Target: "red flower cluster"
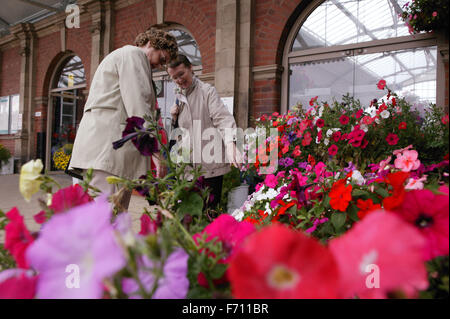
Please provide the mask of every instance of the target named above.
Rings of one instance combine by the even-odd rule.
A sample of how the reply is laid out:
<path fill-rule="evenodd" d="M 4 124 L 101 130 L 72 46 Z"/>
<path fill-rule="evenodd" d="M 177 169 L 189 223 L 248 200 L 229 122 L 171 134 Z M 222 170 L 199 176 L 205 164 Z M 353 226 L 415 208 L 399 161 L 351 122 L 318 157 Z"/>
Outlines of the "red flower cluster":
<path fill-rule="evenodd" d="M 329 194 L 330 198 L 330 205 L 333 209 L 338 210 L 344 212 L 346 211 L 350 201 L 353 199 L 351 194 L 352 190 L 352 184 L 346 185 L 346 178 L 337 181 L 333 185 Z"/>

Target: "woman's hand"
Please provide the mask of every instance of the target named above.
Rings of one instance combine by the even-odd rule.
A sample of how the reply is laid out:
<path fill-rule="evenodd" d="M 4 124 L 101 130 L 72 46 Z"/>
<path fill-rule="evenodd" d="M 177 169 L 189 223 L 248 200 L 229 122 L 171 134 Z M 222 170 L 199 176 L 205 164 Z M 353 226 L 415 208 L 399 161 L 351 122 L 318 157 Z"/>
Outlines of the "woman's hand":
<path fill-rule="evenodd" d="M 226 146 L 226 154 L 227 158 L 231 165 L 239 169 L 241 169 L 243 162 L 243 157 L 239 150 L 238 151 L 234 142 L 229 142 Z"/>

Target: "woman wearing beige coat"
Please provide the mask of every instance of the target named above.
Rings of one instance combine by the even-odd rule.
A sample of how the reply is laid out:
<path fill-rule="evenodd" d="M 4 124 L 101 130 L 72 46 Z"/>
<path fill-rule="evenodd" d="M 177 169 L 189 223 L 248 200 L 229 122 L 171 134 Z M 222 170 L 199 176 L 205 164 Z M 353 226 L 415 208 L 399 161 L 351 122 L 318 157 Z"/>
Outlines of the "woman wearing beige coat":
<path fill-rule="evenodd" d="M 235 147 L 233 129 L 237 129 L 234 117 L 228 110 L 220 98 L 216 90 L 212 85 L 203 82 L 194 76 L 191 63 L 186 56 L 180 54 L 177 58 L 168 65 L 168 73 L 176 84 L 176 96 L 177 104 L 172 107 L 171 112 L 173 123 L 188 134 L 190 147 L 190 162 L 196 166 L 200 165 L 207 185 L 211 188 L 211 193 L 215 196 L 211 206 L 216 206 L 220 201 L 222 189 L 223 175 L 230 171 L 230 164 L 236 167 L 240 166 L 241 156 Z M 216 137 L 202 134 L 206 132 L 212 132 L 216 132 Z M 211 143 L 215 143 L 213 152 Z"/>
<path fill-rule="evenodd" d="M 120 139 L 128 118 L 133 116 L 142 117 L 155 109 L 156 97 L 152 83 L 152 68 L 158 68 L 174 59 L 177 53 L 177 44 L 175 38 L 170 34 L 160 30 L 151 29 L 138 35 L 135 42 L 135 46 L 127 45 L 112 52 L 103 59 L 94 74 L 84 112 L 75 140 L 69 169 L 76 168 L 86 170 L 90 168 L 94 169 L 92 184 L 103 192 L 112 194 L 117 191 L 116 187 L 107 183 L 105 177 L 112 175 L 132 179 L 138 178 L 151 169 L 151 159 L 140 154 L 132 143 L 127 143 L 121 148 L 114 151 L 112 142 Z M 127 192 L 121 203 L 125 210 L 128 206 L 131 192 Z M 154 157 L 159 175 L 160 166 L 156 156 Z"/>

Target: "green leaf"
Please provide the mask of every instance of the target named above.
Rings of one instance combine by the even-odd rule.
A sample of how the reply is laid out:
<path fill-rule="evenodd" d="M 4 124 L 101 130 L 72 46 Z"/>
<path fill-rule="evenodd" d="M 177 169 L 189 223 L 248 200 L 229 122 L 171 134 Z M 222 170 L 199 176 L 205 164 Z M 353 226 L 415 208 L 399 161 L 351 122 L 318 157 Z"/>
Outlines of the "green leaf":
<path fill-rule="evenodd" d="M 384 198 L 385 198 L 389 196 L 389 191 L 388 193 L 387 189 L 380 187 L 376 187 L 375 189 L 375 193 L 376 193 Z"/>
<path fill-rule="evenodd" d="M 214 268 L 212 270 L 210 274 L 212 279 L 217 279 L 221 278 L 224 274 L 228 267 L 228 265 L 226 264 L 216 264 Z"/>
<path fill-rule="evenodd" d="M 363 197 L 365 200 L 369 195 L 370 194 L 366 191 L 359 189 L 353 189 L 352 194 L 353 197 Z"/>
<path fill-rule="evenodd" d="M 326 208 L 330 207 L 329 205 L 330 201 L 330 197 L 327 195 L 326 195 L 323 201 L 323 206 Z"/>
<path fill-rule="evenodd" d="M 196 193 L 190 193 L 186 199 L 182 200 L 182 201 L 178 209 L 178 212 L 184 215 L 187 214 L 196 215 L 200 216 L 202 214 L 203 202 L 203 201 L 200 195 Z"/>
<path fill-rule="evenodd" d="M 336 213 L 336 212 L 332 214 L 331 218 L 331 222 L 335 228 L 336 231 L 338 231 L 345 223 L 347 216 L 348 215 L 344 212 L 345 213 Z"/>
<path fill-rule="evenodd" d="M 357 221 L 359 221 L 359 219 L 357 215 L 358 209 L 356 205 L 352 204 L 350 204 L 350 206 L 348 210 L 348 215 L 350 219 L 356 222 Z"/>

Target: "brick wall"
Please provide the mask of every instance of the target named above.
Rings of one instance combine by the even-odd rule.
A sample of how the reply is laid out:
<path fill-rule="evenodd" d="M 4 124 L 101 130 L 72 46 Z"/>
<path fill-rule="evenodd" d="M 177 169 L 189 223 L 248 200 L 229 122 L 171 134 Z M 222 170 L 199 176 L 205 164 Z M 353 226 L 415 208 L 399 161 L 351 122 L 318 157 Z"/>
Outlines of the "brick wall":
<path fill-rule="evenodd" d="M 21 57 L 19 54 L 20 48 L 17 46 L 1 52 L 0 63 L 0 96 L 4 96 L 11 95 L 19 93 L 20 83 L 20 79 Z M 0 135 L 0 143 L 12 153 L 10 154 L 14 154 L 15 146 L 15 140 L 13 139 L 13 135 Z"/>
<path fill-rule="evenodd" d="M 0 64 L 1 62 L 0 71 L 0 96 L 10 95 L 19 93 L 20 81 L 21 57 L 19 54 L 20 49 L 18 46 L 10 49 L 6 50 L 1 53 Z"/>
<path fill-rule="evenodd" d="M 196 1 L 194 6 L 191 1 L 179 0 L 170 0 L 166 2 L 164 13 L 164 20 L 168 23 L 176 23 L 185 26 L 193 36 L 199 46 L 200 52 L 202 57 L 203 73 L 214 72 L 215 50 L 216 7 L 216 2 L 210 0 Z M 156 11 L 156 5 L 154 0 L 144 0 L 115 11 L 115 24 L 114 47 L 115 49 L 127 44 L 133 44 L 135 39 L 138 34 L 144 31 L 157 22 Z"/>
<path fill-rule="evenodd" d="M 255 20 L 254 43 L 254 66 L 281 65 L 283 52 L 287 36 L 292 26 L 295 22 L 300 12 L 305 6 L 311 2 L 306 0 L 302 1 L 294 0 L 257 0 L 255 3 Z M 281 89 L 281 82 L 278 78 L 271 80 L 255 80 L 252 108 L 251 112 L 254 117 L 269 113 L 280 111 Z"/>

